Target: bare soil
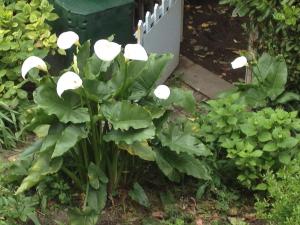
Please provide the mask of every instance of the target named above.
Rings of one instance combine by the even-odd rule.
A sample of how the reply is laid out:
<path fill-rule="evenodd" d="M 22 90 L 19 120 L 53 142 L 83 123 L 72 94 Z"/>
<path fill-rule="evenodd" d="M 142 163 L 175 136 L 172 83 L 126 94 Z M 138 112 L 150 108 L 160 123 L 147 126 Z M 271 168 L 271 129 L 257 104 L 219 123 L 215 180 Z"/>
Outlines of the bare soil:
<path fill-rule="evenodd" d="M 232 17 L 232 9 L 226 5 L 220 5 L 218 0 L 185 0 L 184 17 L 184 28 L 183 33 L 184 39 L 181 48 L 181 53 L 196 63 L 215 73 L 224 79 L 230 82 L 235 82 L 244 79 L 245 71 L 244 69 L 232 70 L 230 66 L 230 62 L 239 55 L 240 50 L 246 50 L 248 45 L 248 37 L 241 25 L 246 22 L 245 18 Z"/>

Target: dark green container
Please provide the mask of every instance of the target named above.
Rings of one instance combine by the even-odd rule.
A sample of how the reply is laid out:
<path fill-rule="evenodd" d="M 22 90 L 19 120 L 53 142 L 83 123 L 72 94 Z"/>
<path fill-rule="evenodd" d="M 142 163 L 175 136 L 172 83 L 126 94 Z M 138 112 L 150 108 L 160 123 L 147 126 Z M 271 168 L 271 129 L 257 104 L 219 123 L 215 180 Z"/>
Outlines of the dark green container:
<path fill-rule="evenodd" d="M 134 0 L 51 0 L 52 4 L 54 4 L 55 10 L 60 17 L 54 24 L 54 29 L 58 34 L 65 31 L 75 31 L 80 37 L 81 43 L 89 39 L 91 39 L 93 43 L 99 39 L 106 38 L 114 34 L 115 36 L 114 41 L 115 41 L 121 44 L 125 44 L 134 41 L 133 35 L 134 31 L 133 27 L 134 13 Z"/>

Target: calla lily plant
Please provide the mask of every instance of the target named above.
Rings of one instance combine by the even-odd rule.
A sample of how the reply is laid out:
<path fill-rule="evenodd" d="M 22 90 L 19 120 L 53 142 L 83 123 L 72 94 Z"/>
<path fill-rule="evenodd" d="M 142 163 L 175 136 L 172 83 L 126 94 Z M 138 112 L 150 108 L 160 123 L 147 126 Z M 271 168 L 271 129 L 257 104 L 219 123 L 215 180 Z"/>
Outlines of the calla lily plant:
<path fill-rule="evenodd" d="M 27 128 L 32 130 L 38 127 L 47 127 L 47 134 L 32 147 L 30 153 L 26 154 L 35 156 L 27 175 L 16 192 L 21 193 L 37 185 L 45 176 L 61 171 L 67 175 L 78 189 L 85 193 L 85 200 L 83 204 L 83 209 L 98 215 L 105 205 L 107 194 L 113 193 L 120 183 L 131 184 L 144 175 L 142 168 L 151 162 L 159 168 L 166 177 L 173 181 L 179 181 L 183 173 L 197 178 L 206 180 L 210 178 L 206 165 L 200 158 L 210 154 L 209 150 L 193 135 L 195 130 L 187 120 L 177 120 L 168 118 L 174 107 L 179 107 L 191 113 L 195 111 L 195 100 L 191 92 L 175 88 L 170 88 L 165 85 L 157 86 L 157 82 L 165 67 L 172 57 L 170 54 L 159 55 L 153 54 L 148 56 L 144 48 L 138 44 L 130 44 L 125 47 L 125 52 L 123 56 L 121 45 L 107 40 L 100 40 L 95 43 L 93 54 L 89 40 L 82 45 L 76 44 L 76 52 L 72 65 L 59 76 L 52 76 L 47 72 L 46 76 L 41 75 L 38 86 L 33 95 L 36 106 L 34 118 Z M 46 62 L 34 56 L 24 61 L 22 69 L 22 77 L 27 79 L 26 75 L 32 68 L 36 68 L 47 71 Z M 73 32 L 59 36 L 57 45 L 66 49 L 79 40 Z"/>

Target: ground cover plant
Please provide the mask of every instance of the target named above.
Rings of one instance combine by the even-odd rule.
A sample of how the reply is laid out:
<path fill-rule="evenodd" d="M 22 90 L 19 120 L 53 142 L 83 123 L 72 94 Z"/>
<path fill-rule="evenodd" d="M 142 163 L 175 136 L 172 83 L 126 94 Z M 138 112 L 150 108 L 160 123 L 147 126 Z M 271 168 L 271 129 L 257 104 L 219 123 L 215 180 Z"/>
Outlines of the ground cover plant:
<path fill-rule="evenodd" d="M 300 176 L 299 159 L 295 159 L 284 168 L 276 173 L 269 173 L 265 176 L 265 180 L 268 188 L 269 197 L 264 199 L 265 200 L 260 199 L 256 204 L 256 208 L 259 216 L 267 221 L 267 223 L 272 225 L 279 224 L 286 225 L 299 224 L 300 222 L 300 182 Z"/>
<path fill-rule="evenodd" d="M 105 40 L 98 40 L 94 46 L 94 54 L 90 52 L 91 47 L 89 41 L 80 46 L 78 36 L 73 32 L 65 32 L 58 37 L 57 45 L 63 49 L 70 49 L 75 43 L 76 49 L 72 65 L 68 68 L 58 77 L 51 76 L 48 72 L 46 63 L 40 57 L 32 56 L 24 61 L 22 68 L 22 77 L 36 83 L 37 88 L 33 95 L 36 106 L 33 119 L 26 129 L 31 130 L 38 128 L 46 134 L 19 157 L 19 165 L 24 161 L 31 164 L 16 194 L 21 194 L 43 181 L 47 176 L 61 171 L 70 179 L 78 191 L 85 193 L 83 201 L 79 203 L 82 210 L 76 209 L 70 210 L 70 224 L 76 224 L 80 221 L 86 224 L 96 224 L 100 213 L 105 205 L 107 197 L 115 193 L 119 185 L 133 185 L 129 196 L 147 208 L 149 205 L 142 187 L 138 182 L 138 178 L 144 175 L 145 166 L 151 162 L 155 163 L 162 173 L 172 181 L 180 181 L 184 174 L 200 179 L 207 180 L 211 179 L 209 169 L 203 159 L 212 153 L 194 136 L 193 123 L 185 117 L 170 116 L 175 106 L 192 113 L 195 108 L 195 101 L 191 92 L 182 90 L 178 88 L 170 89 L 166 85 L 155 86 L 165 66 L 171 57 L 169 54 L 159 55 L 152 54 L 148 57 L 142 46 L 138 44 L 130 44 L 125 46 L 124 54 L 121 53 L 121 46 L 111 41 Z M 27 72 L 34 68 L 38 68 L 44 72 L 37 77 Z"/>
<path fill-rule="evenodd" d="M 31 103 L 27 100 L 30 95 L 24 89 L 26 81 L 21 82 L 20 75 L 20 70 L 22 62 L 30 55 L 36 55 L 43 58 L 54 51 L 56 47 L 56 35 L 51 33 L 51 27 L 46 23 L 57 19 L 57 15 L 53 11 L 53 6 L 49 4 L 47 0 L 36 0 L 6 1 L 0 0 L 0 25 L 1 29 L 0 34 L 0 94 L 1 100 L 0 117 L 5 125 L 6 133 L 10 133 L 11 139 L 13 139 L 14 133 L 20 129 L 20 127 L 26 123 L 21 113 L 14 113 L 17 111 L 22 111 L 26 112 L 25 108 Z M 14 142 L 6 140 L 0 137 L 3 147 L 8 148 L 14 146 Z M 6 117 L 8 112 L 14 116 L 15 120 L 13 125 Z"/>

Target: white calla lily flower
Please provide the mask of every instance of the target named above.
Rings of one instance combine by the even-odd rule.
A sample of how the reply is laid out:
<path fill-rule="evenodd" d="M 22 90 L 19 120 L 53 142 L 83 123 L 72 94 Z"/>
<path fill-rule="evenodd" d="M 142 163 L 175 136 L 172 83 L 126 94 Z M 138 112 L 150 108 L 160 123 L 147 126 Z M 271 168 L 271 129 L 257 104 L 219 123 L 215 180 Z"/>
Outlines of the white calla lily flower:
<path fill-rule="evenodd" d="M 231 62 L 231 65 L 233 69 L 242 68 L 240 67 L 248 66 L 247 58 L 245 56 L 241 56 L 235 59 L 235 60 Z"/>
<path fill-rule="evenodd" d="M 79 42 L 79 35 L 72 31 L 68 31 L 60 34 L 57 40 L 57 45 L 60 49 L 64 49 L 65 50 L 70 48 L 75 44 Z"/>
<path fill-rule="evenodd" d="M 118 43 L 107 41 L 109 40 L 101 39 L 96 42 L 94 46 L 94 51 L 98 58 L 104 61 L 111 61 L 118 56 L 121 51 L 121 45 L 117 44 Z"/>
<path fill-rule="evenodd" d="M 29 71 L 34 68 L 37 68 L 46 72 L 47 72 L 47 66 L 45 62 L 40 58 L 36 56 L 29 56 L 23 63 L 21 69 L 21 74 L 24 80 Z"/>
<path fill-rule="evenodd" d="M 77 74 L 73 72 L 69 71 L 69 72 L 64 73 L 59 79 L 57 83 L 57 93 L 60 98 L 64 91 L 69 90 L 73 90 L 78 88 L 82 86 L 82 81 L 78 74 Z"/>
<path fill-rule="evenodd" d="M 159 85 L 159 87 L 158 85 L 154 91 L 154 94 L 157 98 L 165 100 L 169 98 L 170 94 L 170 88 L 168 86 L 164 85 Z"/>
<path fill-rule="evenodd" d="M 124 57 L 128 59 L 135 60 L 146 61 L 148 60 L 148 56 L 146 51 L 142 45 L 138 44 L 127 44 L 125 47 L 124 53 Z"/>

